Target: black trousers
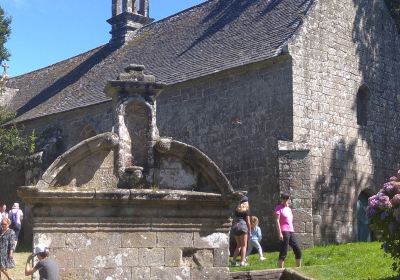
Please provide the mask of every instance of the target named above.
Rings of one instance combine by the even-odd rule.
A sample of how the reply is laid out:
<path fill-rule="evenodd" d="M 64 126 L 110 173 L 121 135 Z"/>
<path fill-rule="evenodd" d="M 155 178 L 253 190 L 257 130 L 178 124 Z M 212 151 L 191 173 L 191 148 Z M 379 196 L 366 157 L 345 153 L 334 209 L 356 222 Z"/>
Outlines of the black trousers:
<path fill-rule="evenodd" d="M 288 246 L 290 245 L 292 248 L 294 252 L 296 260 L 297 259 L 301 259 L 302 253 L 300 248 L 297 243 L 294 233 L 292 232 L 283 231 L 282 233 L 283 237 L 283 241 L 280 241 L 279 260 L 285 260 L 286 256 L 287 256 Z"/>

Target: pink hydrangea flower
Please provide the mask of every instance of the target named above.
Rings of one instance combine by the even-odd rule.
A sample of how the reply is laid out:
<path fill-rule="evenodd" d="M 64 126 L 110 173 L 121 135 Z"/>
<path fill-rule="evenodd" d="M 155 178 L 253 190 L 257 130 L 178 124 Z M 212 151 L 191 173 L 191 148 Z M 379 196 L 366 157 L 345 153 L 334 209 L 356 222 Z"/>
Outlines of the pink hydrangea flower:
<path fill-rule="evenodd" d="M 387 195 L 383 195 L 379 197 L 378 207 L 383 210 L 386 209 L 388 209 L 392 207 L 391 202 L 390 204 L 390 199 Z"/>
<path fill-rule="evenodd" d="M 399 179 L 395 176 L 391 176 L 389 179 L 389 181 L 396 181 Z"/>
<path fill-rule="evenodd" d="M 397 195 L 394 195 L 392 199 L 390 201 L 393 206 L 397 206 L 400 205 L 400 194 L 395 194 Z"/>
<path fill-rule="evenodd" d="M 384 184 L 383 189 L 384 193 L 389 196 L 392 196 L 394 193 L 396 188 L 395 184 L 392 183 L 392 182 L 388 182 Z"/>

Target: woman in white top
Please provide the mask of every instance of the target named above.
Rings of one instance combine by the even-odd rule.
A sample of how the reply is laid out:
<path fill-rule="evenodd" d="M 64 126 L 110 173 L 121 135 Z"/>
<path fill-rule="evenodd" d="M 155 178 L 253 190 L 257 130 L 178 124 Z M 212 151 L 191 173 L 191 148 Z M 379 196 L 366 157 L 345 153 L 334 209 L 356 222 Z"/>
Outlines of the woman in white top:
<path fill-rule="evenodd" d="M 19 209 L 19 203 L 15 202 L 12 207 L 13 208 L 9 211 L 9 215 L 8 216 L 11 221 L 11 223 L 10 228 L 14 230 L 16 236 L 16 240 L 18 241 L 18 237 L 21 229 L 21 226 L 23 218 L 23 214 L 22 210 Z"/>

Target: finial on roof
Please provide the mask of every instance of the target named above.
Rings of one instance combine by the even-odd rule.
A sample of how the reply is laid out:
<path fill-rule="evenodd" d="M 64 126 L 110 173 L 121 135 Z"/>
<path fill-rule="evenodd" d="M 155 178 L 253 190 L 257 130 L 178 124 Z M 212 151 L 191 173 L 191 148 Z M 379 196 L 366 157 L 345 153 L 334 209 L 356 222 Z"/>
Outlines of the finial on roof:
<path fill-rule="evenodd" d="M 112 0 L 112 18 L 107 21 L 113 26 L 111 31 L 112 37 L 109 43 L 116 44 L 122 44 L 132 38 L 135 32 L 143 26 L 150 23 L 154 20 L 149 17 L 149 0 Z"/>
<path fill-rule="evenodd" d="M 125 66 L 124 72 L 119 75 L 118 80 L 123 81 L 137 81 L 149 83 L 154 83 L 155 81 L 155 76 L 151 75 L 145 75 L 142 70 L 146 69 L 144 65 L 135 64 L 131 64 L 126 67 Z"/>

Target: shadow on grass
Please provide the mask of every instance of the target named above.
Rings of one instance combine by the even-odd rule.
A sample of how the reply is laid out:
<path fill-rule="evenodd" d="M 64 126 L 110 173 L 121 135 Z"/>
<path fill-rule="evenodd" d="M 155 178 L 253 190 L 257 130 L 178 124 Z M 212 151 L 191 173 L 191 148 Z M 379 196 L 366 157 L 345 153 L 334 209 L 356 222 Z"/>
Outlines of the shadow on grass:
<path fill-rule="evenodd" d="M 32 242 L 25 241 L 21 241 L 17 243 L 16 251 L 17 253 L 24 252 L 32 252 Z"/>
<path fill-rule="evenodd" d="M 399 280 L 400 279 L 400 275 L 396 276 L 388 277 L 377 278 L 376 280 Z"/>

